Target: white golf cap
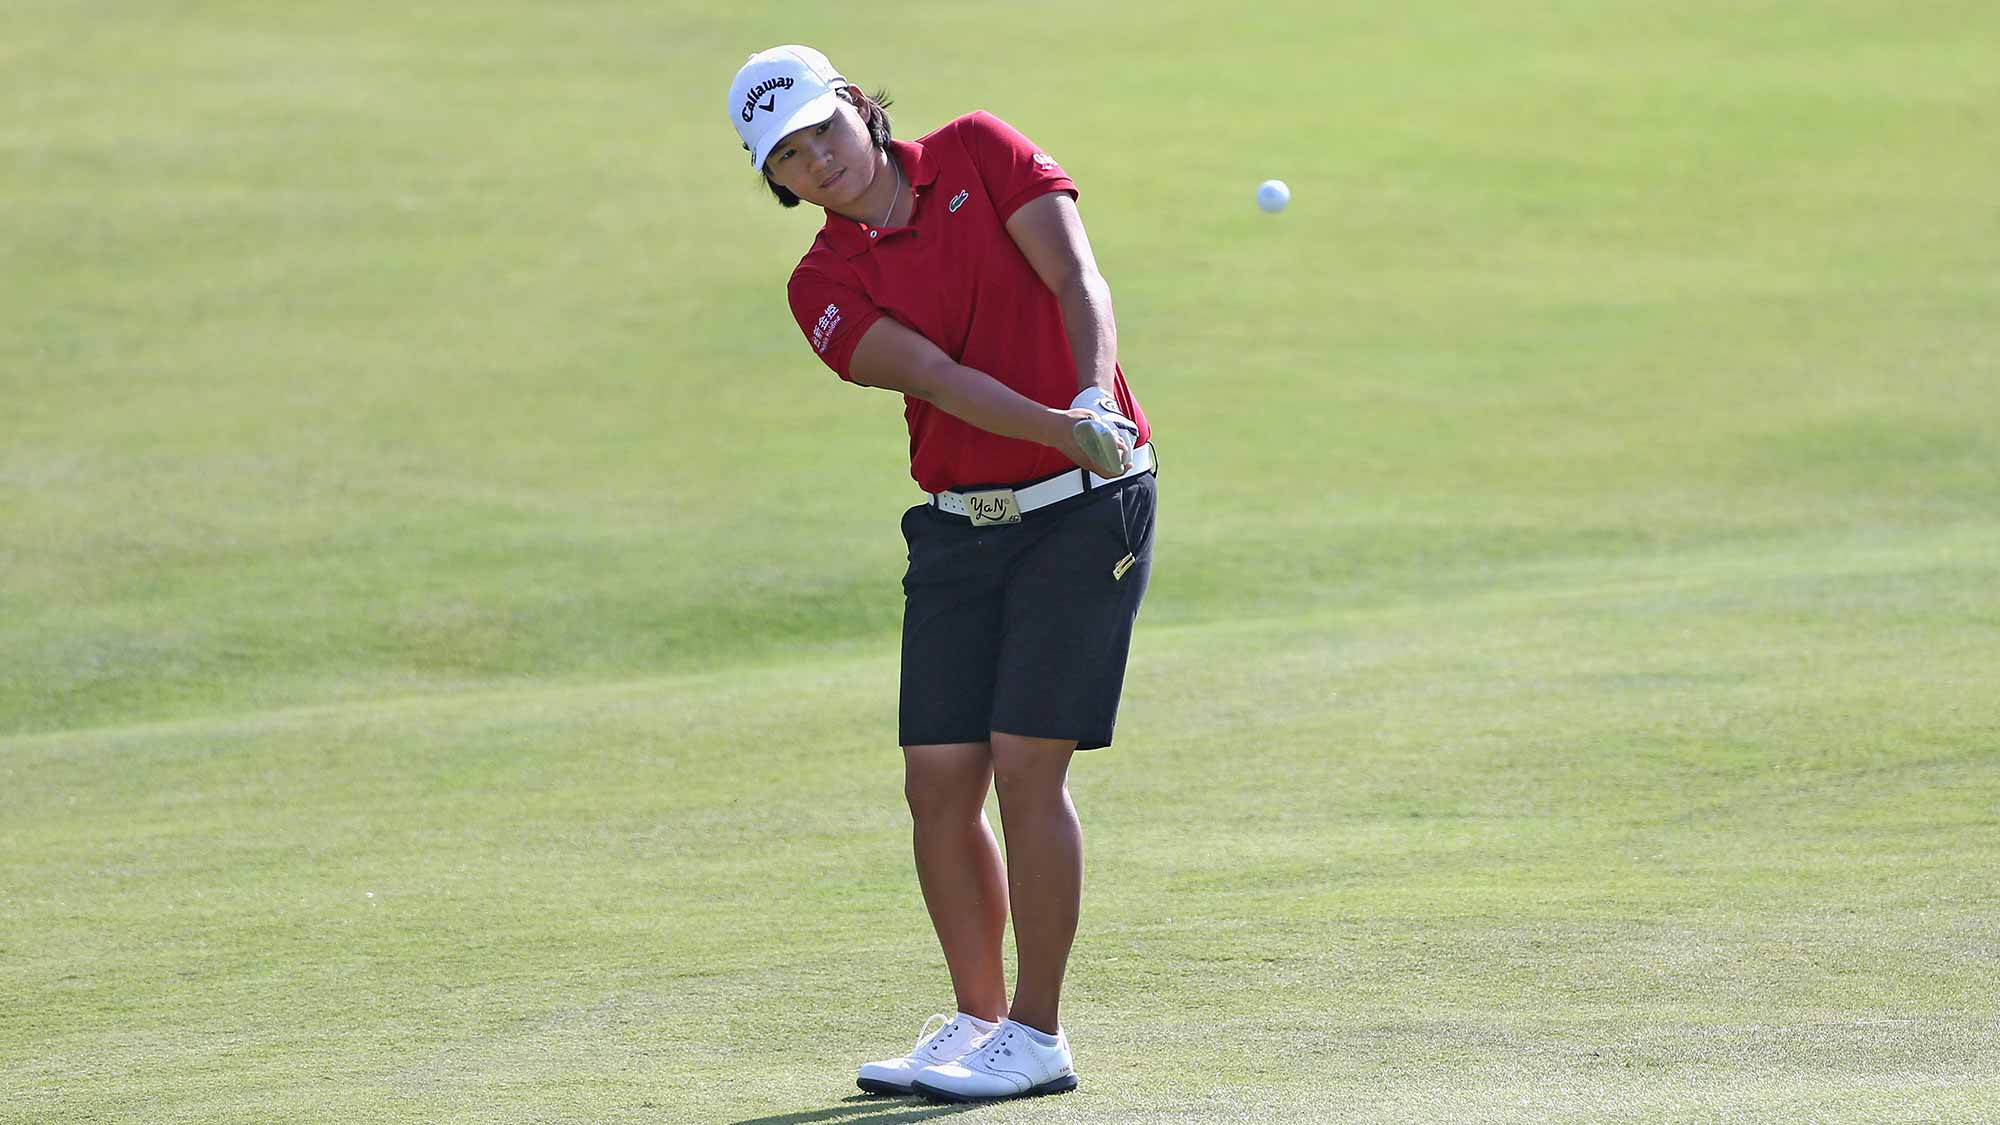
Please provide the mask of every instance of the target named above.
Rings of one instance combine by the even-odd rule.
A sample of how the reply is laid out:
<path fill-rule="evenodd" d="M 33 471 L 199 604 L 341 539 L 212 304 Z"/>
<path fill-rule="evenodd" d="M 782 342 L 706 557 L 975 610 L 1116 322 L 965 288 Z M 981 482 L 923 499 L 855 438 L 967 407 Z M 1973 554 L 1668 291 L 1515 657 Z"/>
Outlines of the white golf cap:
<path fill-rule="evenodd" d="M 729 91 L 729 112 L 745 148 L 750 152 L 752 166 L 761 169 L 771 149 L 790 132 L 828 120 L 837 109 L 838 91 L 849 85 L 822 52 L 803 45 L 782 45 L 752 54 L 735 76 Z"/>

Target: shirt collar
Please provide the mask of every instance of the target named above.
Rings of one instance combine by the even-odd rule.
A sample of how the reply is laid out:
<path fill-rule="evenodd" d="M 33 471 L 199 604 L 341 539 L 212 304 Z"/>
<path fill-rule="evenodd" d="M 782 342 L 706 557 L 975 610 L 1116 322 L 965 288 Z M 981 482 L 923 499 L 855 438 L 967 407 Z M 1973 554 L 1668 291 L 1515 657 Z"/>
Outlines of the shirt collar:
<path fill-rule="evenodd" d="M 891 140 L 890 146 L 906 176 L 906 183 L 914 193 L 932 185 L 938 176 L 936 161 L 924 145 L 918 142 Z M 831 246 L 845 258 L 853 258 L 869 250 L 878 239 L 869 237 L 869 227 L 828 211 L 822 231 Z"/>

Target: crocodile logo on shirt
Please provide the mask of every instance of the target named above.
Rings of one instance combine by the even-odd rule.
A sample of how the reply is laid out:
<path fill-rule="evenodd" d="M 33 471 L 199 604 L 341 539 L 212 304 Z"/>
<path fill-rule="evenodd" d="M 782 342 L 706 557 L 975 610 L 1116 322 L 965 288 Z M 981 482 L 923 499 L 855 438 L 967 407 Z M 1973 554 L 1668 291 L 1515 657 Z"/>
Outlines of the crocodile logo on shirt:
<path fill-rule="evenodd" d="M 962 189 L 949 201 L 948 208 L 949 212 L 954 213 L 969 199 L 969 190 Z"/>

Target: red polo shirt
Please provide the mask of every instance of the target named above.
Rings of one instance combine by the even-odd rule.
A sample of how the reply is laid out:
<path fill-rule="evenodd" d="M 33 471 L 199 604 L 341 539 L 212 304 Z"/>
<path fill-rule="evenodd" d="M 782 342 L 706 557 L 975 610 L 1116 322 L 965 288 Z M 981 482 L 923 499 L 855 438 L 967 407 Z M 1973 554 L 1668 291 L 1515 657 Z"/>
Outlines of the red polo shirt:
<path fill-rule="evenodd" d="M 1024 396 L 1051 407 L 1066 408 L 1079 390 L 1075 362 L 1056 300 L 1003 226 L 1016 210 L 1042 193 L 1077 190 L 1057 163 L 1003 121 L 982 110 L 956 119 L 916 142 L 891 142 L 915 199 L 909 225 L 878 230 L 829 212 L 815 242 L 791 276 L 788 293 L 795 318 L 819 357 L 845 380 L 856 343 L 877 319 L 886 314 L 930 340 L 957 362 L 992 376 Z M 919 399 L 904 396 L 914 478 L 925 491 L 1033 480 L 1075 467 L 1055 448 L 985 432 Z M 1115 397 L 1147 441 L 1151 429 L 1119 370 Z"/>

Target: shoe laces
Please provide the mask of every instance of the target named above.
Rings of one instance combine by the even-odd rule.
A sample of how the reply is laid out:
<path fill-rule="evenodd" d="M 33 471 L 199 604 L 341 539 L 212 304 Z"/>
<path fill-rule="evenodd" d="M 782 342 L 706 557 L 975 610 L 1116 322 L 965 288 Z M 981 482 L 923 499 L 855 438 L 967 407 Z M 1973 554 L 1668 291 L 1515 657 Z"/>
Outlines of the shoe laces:
<path fill-rule="evenodd" d="M 913 1053 L 921 1050 L 932 1040 L 952 1025 L 953 1018 L 940 1013 L 935 1013 L 926 1020 L 913 1048 Z"/>
<path fill-rule="evenodd" d="M 961 1062 L 973 1062 L 989 1060 L 998 1055 L 1015 1038 L 1016 1030 L 1003 1023 L 987 1034 L 976 1044 L 976 1049 Z"/>

